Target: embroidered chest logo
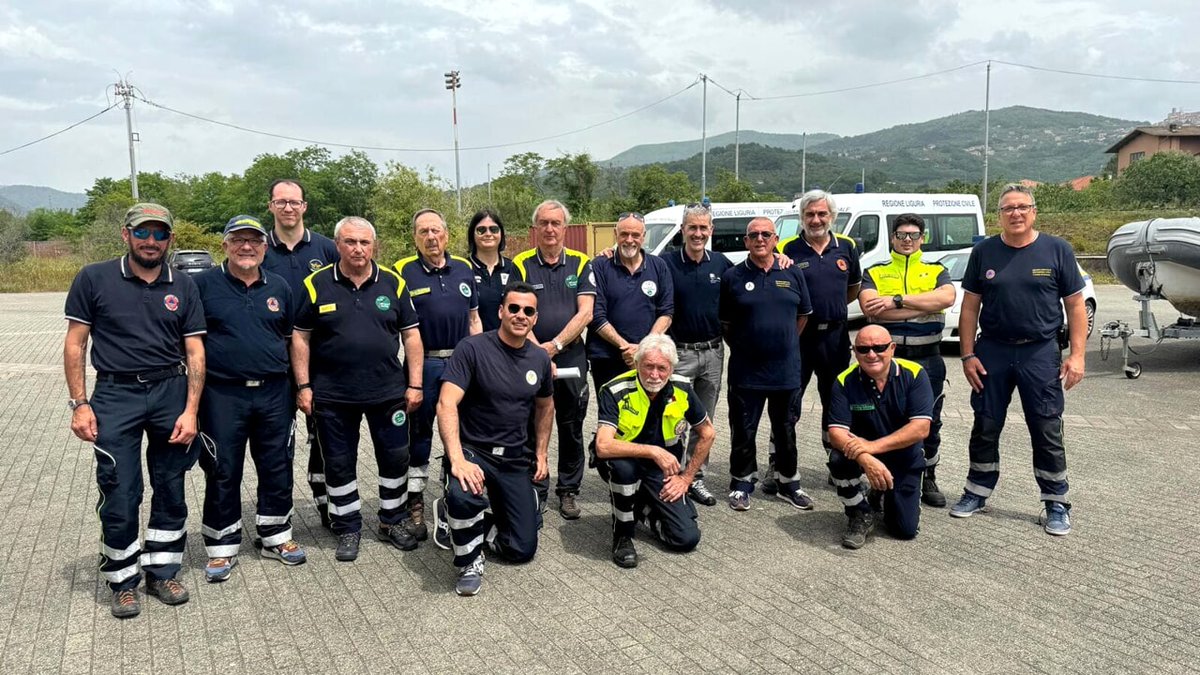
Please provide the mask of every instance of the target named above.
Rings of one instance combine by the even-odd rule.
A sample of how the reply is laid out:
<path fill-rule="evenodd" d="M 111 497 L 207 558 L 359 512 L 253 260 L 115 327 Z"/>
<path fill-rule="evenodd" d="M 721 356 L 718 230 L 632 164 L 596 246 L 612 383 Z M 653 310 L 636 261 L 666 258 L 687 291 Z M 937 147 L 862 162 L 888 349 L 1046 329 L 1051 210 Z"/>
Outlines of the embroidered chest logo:
<path fill-rule="evenodd" d="M 381 311 L 385 312 L 389 310 L 391 306 L 391 299 L 384 295 L 379 295 L 375 300 L 375 306 Z"/>
<path fill-rule="evenodd" d="M 269 311 L 274 312 L 280 312 L 280 306 L 279 302 L 276 298 L 272 296 L 267 298 L 266 305 Z"/>
<path fill-rule="evenodd" d="M 311 259 L 308 264 L 311 271 L 316 271 L 323 267 L 323 262 L 318 259 Z"/>
<path fill-rule="evenodd" d="M 985 278 L 989 280 L 994 279 L 996 275 L 995 269 L 988 269 L 985 273 Z"/>
<path fill-rule="evenodd" d="M 471 290 L 469 285 L 465 282 L 461 282 L 459 286 L 459 290 L 462 296 L 468 298 L 471 296 Z"/>
<path fill-rule="evenodd" d="M 179 301 L 178 297 L 172 294 L 169 294 L 163 297 L 163 303 L 166 309 L 174 313 L 179 307 Z"/>
<path fill-rule="evenodd" d="M 565 284 L 568 288 L 573 289 L 577 288 L 579 281 L 579 277 L 573 274 L 566 277 Z"/>
<path fill-rule="evenodd" d="M 657 291 L 657 286 L 655 282 L 651 280 L 647 280 L 641 284 L 641 289 L 642 293 L 648 297 L 654 297 Z"/>
<path fill-rule="evenodd" d="M 528 370 L 525 375 L 525 379 L 528 384 L 532 386 L 537 384 L 538 380 L 537 374 L 532 370 Z"/>
<path fill-rule="evenodd" d="M 846 260 L 839 258 L 836 263 L 839 270 L 844 272 L 848 270 L 848 266 Z"/>

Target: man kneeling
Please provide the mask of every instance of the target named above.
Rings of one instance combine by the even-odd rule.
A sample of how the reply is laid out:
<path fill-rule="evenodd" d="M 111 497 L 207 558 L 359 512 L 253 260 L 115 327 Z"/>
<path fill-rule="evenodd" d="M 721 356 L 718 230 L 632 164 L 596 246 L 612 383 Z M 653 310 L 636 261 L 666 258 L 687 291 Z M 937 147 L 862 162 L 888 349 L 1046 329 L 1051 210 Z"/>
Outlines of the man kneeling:
<path fill-rule="evenodd" d="M 529 457 L 525 450 L 528 421 L 535 414 L 536 446 L 536 481 L 547 476 L 547 456 L 553 409 L 552 365 L 546 352 L 526 339 L 536 322 L 538 299 L 532 286 L 519 282 L 508 285 L 499 306 L 500 329 L 464 338 L 457 346 L 445 369 L 437 409 L 438 426 L 452 477 L 447 479 L 445 498 L 435 501 L 435 543 L 442 548 L 454 547 L 454 563 L 460 570 L 455 592 L 468 597 L 478 593 L 482 583 L 485 544 L 491 553 L 512 563 L 528 562 L 536 552 L 540 516 L 535 489 L 530 480 Z"/>
<path fill-rule="evenodd" d="M 695 392 L 684 378 L 672 376 L 678 357 L 674 343 L 667 336 L 652 334 L 640 341 L 634 357 L 635 370 L 618 376 L 603 386 L 599 394 L 599 423 L 596 441 L 599 474 L 610 485 L 613 526 L 613 561 L 622 568 L 637 567 L 638 559 L 633 543 L 635 520 L 643 522 L 666 547 L 679 552 L 691 551 L 699 544 L 700 534 L 695 507 L 686 496 L 697 472 L 705 463 L 715 436 L 715 430 Z M 688 465 L 681 471 L 680 461 L 684 450 L 682 438 L 689 426 L 699 439 Z"/>
<path fill-rule="evenodd" d="M 925 463 L 922 443 L 930 431 L 934 398 L 928 375 L 917 363 L 893 357 L 895 346 L 887 330 L 877 325 L 868 325 L 856 335 L 854 350 L 857 363 L 839 375 L 833 387 L 828 431 L 834 450 L 830 453 L 829 468 L 839 497 L 849 518 L 849 526 L 842 539 L 843 546 L 853 549 L 861 548 L 875 525 L 877 510 L 882 506 L 884 523 L 889 533 L 898 539 L 913 539 L 918 531 L 922 480 Z M 861 477 L 865 473 L 871 488 L 870 497 L 864 496 Z"/>

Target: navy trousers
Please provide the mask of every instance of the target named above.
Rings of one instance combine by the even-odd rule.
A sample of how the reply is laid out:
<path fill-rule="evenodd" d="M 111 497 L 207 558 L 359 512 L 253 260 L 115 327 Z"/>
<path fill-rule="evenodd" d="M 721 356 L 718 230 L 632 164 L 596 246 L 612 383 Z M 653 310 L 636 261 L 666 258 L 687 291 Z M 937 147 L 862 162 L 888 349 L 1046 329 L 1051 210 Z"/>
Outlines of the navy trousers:
<path fill-rule="evenodd" d="M 687 552 L 696 548 L 701 538 L 695 506 L 686 495 L 678 501 L 666 502 L 659 496 L 665 480 L 662 471 L 653 461 L 627 458 L 597 462 L 597 470 L 609 486 L 612 508 L 613 537 L 634 537 L 636 521 L 645 522 L 658 539 L 669 549 L 680 552 Z"/>
<path fill-rule="evenodd" d="M 882 493 L 883 521 L 889 534 L 899 539 L 912 539 L 917 535 L 919 525 L 921 486 L 924 469 L 922 458 L 909 456 L 908 451 L 899 450 L 876 457 L 882 460 L 893 476 L 893 488 Z M 856 461 L 848 460 L 840 450 L 832 450 L 828 464 L 830 473 L 833 478 L 837 494 L 848 516 L 858 511 L 866 513 L 871 509 L 865 495 L 868 484 L 861 467 Z"/>
<path fill-rule="evenodd" d="M 497 456 L 487 451 L 463 446 L 464 455 L 467 460 L 478 465 L 484 474 L 484 493 L 477 495 L 463 489 L 459 481 L 447 472 L 446 507 L 454 554 L 453 564 L 459 568 L 468 565 L 480 555 L 483 546 L 502 559 L 514 563 L 525 563 L 534 557 L 537 547 L 537 532 L 540 526 L 540 517 L 535 489 L 529 480 L 529 458 L 521 449 L 512 449 L 513 457 Z"/>

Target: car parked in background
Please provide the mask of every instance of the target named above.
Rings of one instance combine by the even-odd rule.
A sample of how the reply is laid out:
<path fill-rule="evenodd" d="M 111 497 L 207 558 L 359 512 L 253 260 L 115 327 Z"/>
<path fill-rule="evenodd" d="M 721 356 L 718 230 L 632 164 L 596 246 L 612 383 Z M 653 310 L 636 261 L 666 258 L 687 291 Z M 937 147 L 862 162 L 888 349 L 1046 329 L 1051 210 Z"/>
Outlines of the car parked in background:
<path fill-rule="evenodd" d="M 946 311 L 946 323 L 943 333 L 943 342 L 959 343 L 958 325 L 960 317 L 964 292 L 961 283 L 966 270 L 970 249 L 947 254 L 938 261 L 948 269 L 956 294 L 954 305 Z M 1092 277 L 1080 267 L 1079 270 L 1085 282 L 1083 294 L 1087 318 L 1087 334 L 1090 339 L 1094 326 L 1097 301 Z M 1059 334 L 1059 347 L 1064 349 L 1069 345 L 1065 327 Z"/>
<path fill-rule="evenodd" d="M 178 250 L 172 253 L 169 262 L 171 268 L 189 274 L 196 274 L 216 266 L 212 256 L 207 250 Z"/>

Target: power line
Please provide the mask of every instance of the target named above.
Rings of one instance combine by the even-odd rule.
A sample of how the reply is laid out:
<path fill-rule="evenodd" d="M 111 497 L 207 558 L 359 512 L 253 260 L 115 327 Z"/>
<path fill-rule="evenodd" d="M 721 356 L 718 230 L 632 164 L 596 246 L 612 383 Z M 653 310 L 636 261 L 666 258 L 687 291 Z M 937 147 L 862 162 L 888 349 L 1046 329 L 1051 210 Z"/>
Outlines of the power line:
<path fill-rule="evenodd" d="M 160 109 L 193 119 L 249 133 L 321 146 L 393 152 L 453 152 L 455 148 L 407 148 L 353 144 L 298 137 L 255 129 L 236 124 L 216 120 L 176 109 L 139 96 L 138 100 Z M 686 87 L 644 106 L 610 119 L 570 131 L 538 138 L 506 143 L 460 148 L 464 150 L 486 150 L 528 145 L 584 132 L 619 121 L 661 104 L 693 88 L 701 80 L 698 78 Z"/>
<path fill-rule="evenodd" d="M 1177 84 L 1185 84 L 1198 85 L 1200 81 L 1194 80 L 1171 79 L 1113 75 L 1050 68 L 993 59 L 992 62 L 1024 69 L 1068 75 L 1095 78 L 1145 82 Z"/>
<path fill-rule="evenodd" d="M 909 77 L 837 89 L 783 95 L 759 97 L 748 96 L 753 100 L 764 101 L 818 96 L 854 91 L 890 85 L 924 79 L 962 70 L 980 65 L 987 64 L 987 60 L 978 61 L 942 70 Z"/>
<path fill-rule="evenodd" d="M 116 107 L 120 103 L 113 103 L 106 108 L 86 118 L 48 135 L 9 149 L 0 152 L 0 156 L 2 156 L 47 140 L 88 122 Z"/>

